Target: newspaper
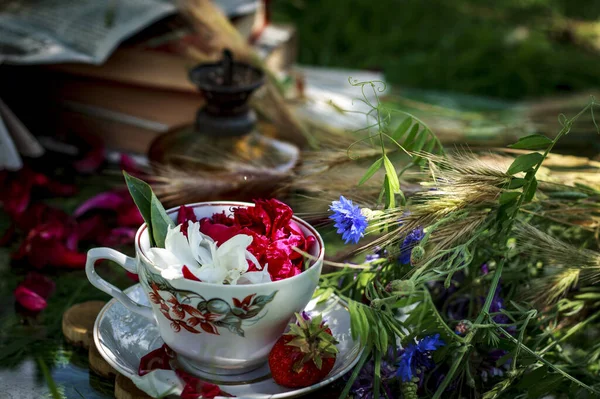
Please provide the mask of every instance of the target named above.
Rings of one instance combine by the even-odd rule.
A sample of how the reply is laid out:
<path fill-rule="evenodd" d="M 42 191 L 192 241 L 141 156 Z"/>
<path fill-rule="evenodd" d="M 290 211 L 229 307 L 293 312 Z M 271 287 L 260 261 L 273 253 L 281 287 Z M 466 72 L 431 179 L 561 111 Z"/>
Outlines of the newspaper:
<path fill-rule="evenodd" d="M 165 0 L 0 0 L 0 63 L 37 64 L 44 63 L 77 62 L 96 64 L 102 64 L 117 45 L 126 38 L 159 19 L 176 12 L 176 7 L 171 1 Z"/>
<path fill-rule="evenodd" d="M 158 20 L 175 13 L 177 9 L 173 0 L 0 0 L 0 63 L 27 64 L 44 64 L 68 62 L 79 62 L 99 65 L 103 63 L 119 43 Z M 255 12 L 258 7 L 258 0 L 213 0 L 229 18 Z"/>

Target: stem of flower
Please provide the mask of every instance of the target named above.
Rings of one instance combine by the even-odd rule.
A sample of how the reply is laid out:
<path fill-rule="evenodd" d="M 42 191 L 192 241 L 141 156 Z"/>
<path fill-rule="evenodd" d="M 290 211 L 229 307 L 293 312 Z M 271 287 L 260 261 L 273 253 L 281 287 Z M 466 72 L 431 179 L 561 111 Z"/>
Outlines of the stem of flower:
<path fill-rule="evenodd" d="M 522 192 L 506 227 L 499 232 L 497 236 L 504 237 L 511 231 L 521 206 L 525 200 L 525 195 L 543 162 L 558 141 L 563 136 L 569 132 L 574 121 L 586 111 L 597 104 L 592 102 L 570 120 L 566 121 L 564 126 L 546 149 L 541 160 L 535 167 L 531 176 L 523 187 Z M 493 279 L 483 307 L 474 323 L 476 325 L 482 323 L 488 313 L 499 282 L 509 249 L 507 253 L 500 261 L 494 273 Z M 448 373 L 434 394 L 433 399 L 439 399 L 451 381 L 465 354 L 470 352 L 470 349 L 461 354 L 453 364 Z M 470 343 L 479 329 L 473 328 L 465 338 L 466 344 Z M 516 341 L 519 346 L 523 345 L 503 330 L 500 326 L 496 326 L 506 334 L 511 341 Z M 578 383 L 580 382 L 561 370 L 560 371 L 562 375 Z M 525 347 L 528 351 L 533 353 L 529 348 Z M 587 385 L 581 383 L 582 387 Z M 594 390 L 588 387 L 592 392 Z"/>

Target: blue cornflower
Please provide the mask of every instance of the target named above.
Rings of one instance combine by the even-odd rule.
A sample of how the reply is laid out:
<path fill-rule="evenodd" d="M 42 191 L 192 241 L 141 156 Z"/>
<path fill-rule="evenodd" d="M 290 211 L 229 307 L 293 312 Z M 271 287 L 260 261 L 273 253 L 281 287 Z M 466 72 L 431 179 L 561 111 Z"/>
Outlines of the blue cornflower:
<path fill-rule="evenodd" d="M 414 377 L 426 370 L 433 368 L 435 364 L 434 364 L 431 353 L 446 344 L 440 339 L 439 334 L 429 336 L 425 337 L 415 344 L 409 344 L 401 353 L 397 363 L 398 368 L 396 373 L 404 382 L 409 381 Z"/>
<path fill-rule="evenodd" d="M 333 213 L 329 218 L 336 222 L 333 226 L 337 228 L 337 233 L 342 235 L 342 237 L 346 244 L 350 242 L 357 243 L 363 236 L 368 224 L 366 217 L 361 212 L 360 208 L 352 203 L 352 201 L 347 199 L 343 196 L 340 196 L 340 200 L 332 202 L 330 209 Z"/>
<path fill-rule="evenodd" d="M 411 256 L 412 248 L 418 244 L 423 238 L 425 234 L 424 233 L 423 228 L 419 226 L 410 232 L 405 238 L 400 248 L 401 252 L 398 259 L 401 264 L 410 264 L 410 260 Z"/>

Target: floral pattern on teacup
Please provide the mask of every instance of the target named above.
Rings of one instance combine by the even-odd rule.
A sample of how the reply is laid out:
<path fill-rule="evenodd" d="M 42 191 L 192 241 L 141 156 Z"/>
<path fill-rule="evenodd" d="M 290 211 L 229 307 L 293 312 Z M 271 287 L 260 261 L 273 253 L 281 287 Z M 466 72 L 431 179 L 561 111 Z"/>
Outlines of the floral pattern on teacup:
<path fill-rule="evenodd" d="M 158 306 L 161 313 L 170 323 L 171 328 L 176 332 L 184 330 L 194 334 L 198 334 L 203 332 L 220 336 L 219 328 L 225 328 L 236 335 L 244 337 L 243 321 L 254 321 L 265 316 L 264 307 L 273 300 L 278 291 L 274 291 L 268 295 L 251 294 L 242 299 L 232 298 L 232 304 L 220 298 L 207 299 L 200 295 L 190 291 L 184 291 L 174 288 L 169 281 L 145 268 L 146 279 L 140 279 L 147 290 L 150 301 Z"/>

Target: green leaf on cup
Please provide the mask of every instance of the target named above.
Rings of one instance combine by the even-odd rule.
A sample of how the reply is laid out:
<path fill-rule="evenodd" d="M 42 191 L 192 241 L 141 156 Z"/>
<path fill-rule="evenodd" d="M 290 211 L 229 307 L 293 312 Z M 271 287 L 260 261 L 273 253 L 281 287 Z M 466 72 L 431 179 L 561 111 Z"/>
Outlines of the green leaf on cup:
<path fill-rule="evenodd" d="M 157 247 L 164 248 L 165 244 L 165 240 L 169 227 L 175 227 L 174 223 L 165 210 L 163 206 L 154 193 L 152 193 L 151 200 L 151 216 L 152 232 L 155 243 Z"/>
<path fill-rule="evenodd" d="M 145 182 L 137 178 L 130 175 L 125 171 L 123 171 L 124 178 L 129 191 L 132 198 L 148 227 L 148 230 L 151 246 L 155 246 L 152 229 L 151 216 L 151 201 L 153 194 L 151 187 Z"/>
<path fill-rule="evenodd" d="M 163 206 L 153 192 L 149 184 L 123 171 L 123 174 L 129 191 L 135 203 L 148 227 L 148 232 L 151 246 L 164 248 L 164 242 L 169 226 L 174 226 L 173 222 L 166 212 Z"/>

